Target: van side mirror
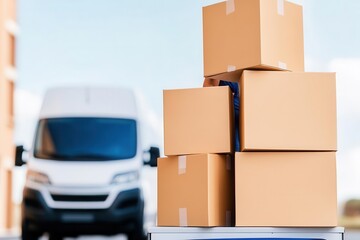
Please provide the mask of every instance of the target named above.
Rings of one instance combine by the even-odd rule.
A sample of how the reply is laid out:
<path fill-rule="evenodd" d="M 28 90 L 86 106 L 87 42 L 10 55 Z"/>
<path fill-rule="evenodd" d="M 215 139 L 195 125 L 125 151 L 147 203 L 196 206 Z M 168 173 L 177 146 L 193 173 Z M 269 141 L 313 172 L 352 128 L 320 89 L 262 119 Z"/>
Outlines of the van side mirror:
<path fill-rule="evenodd" d="M 16 146 L 15 155 L 15 166 L 21 166 L 25 164 L 27 163 L 23 160 L 23 153 L 26 152 L 26 151 L 23 146 L 24 145 L 18 145 L 20 146 Z"/>
<path fill-rule="evenodd" d="M 151 166 L 152 167 L 156 167 L 157 165 L 157 160 L 160 156 L 160 149 L 157 147 L 150 147 L 150 150 L 149 148 L 148 152 L 150 155 L 150 157 L 148 161 L 144 161 L 144 164 L 147 165 Z"/>

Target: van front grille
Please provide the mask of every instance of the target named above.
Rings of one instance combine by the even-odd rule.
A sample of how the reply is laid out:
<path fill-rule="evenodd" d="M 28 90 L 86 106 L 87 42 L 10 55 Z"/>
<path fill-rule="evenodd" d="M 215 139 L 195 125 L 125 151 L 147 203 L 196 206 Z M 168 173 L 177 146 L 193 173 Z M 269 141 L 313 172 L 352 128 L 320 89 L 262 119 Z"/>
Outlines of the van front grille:
<path fill-rule="evenodd" d="M 54 201 L 71 202 L 102 202 L 106 200 L 108 196 L 109 195 L 65 195 L 51 194 L 51 198 L 52 197 Z"/>

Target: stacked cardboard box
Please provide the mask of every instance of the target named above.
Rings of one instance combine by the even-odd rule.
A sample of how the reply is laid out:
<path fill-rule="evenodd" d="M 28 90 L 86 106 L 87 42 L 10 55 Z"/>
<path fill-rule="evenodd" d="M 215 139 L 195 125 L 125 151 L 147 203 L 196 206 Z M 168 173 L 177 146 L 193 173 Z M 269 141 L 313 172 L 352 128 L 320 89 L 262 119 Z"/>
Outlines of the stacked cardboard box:
<path fill-rule="evenodd" d="M 335 152 L 337 148 L 336 143 L 336 117 L 335 74 L 331 73 L 268 72 L 264 71 L 244 71 L 240 80 L 241 96 L 241 153 L 237 153 L 235 158 L 236 190 L 236 226 L 321 226 L 325 227 L 337 225 L 336 173 Z"/>
<path fill-rule="evenodd" d="M 234 168 L 229 154 L 233 151 L 233 99 L 232 95 L 228 87 L 215 87 L 211 88 L 164 90 L 164 144 L 166 158 L 159 158 L 158 163 L 158 226 L 232 226 L 234 215 Z"/>
<path fill-rule="evenodd" d="M 240 123 L 240 137 L 241 152 L 235 153 L 235 226 L 329 227 L 337 225 L 336 172 L 336 86 L 334 73 L 304 73 L 304 58 L 302 16 L 302 6 L 282 0 L 229 0 L 203 8 L 204 40 L 204 75 L 209 78 L 240 82 Z M 224 226 L 230 219 L 229 207 L 224 207 L 225 202 L 231 205 L 232 192 L 231 171 L 226 173 L 221 166 L 234 164 L 225 162 L 231 158 L 218 154 L 233 153 L 232 140 L 233 133 L 232 126 L 231 94 L 226 86 L 213 88 L 164 91 L 164 121 L 165 153 L 169 158 L 160 159 L 158 171 L 158 224 L 162 226 Z M 184 166 L 184 160 L 197 162 L 203 165 L 186 180 L 180 180 Z M 220 161 L 216 170 L 214 156 L 219 156 Z M 213 216 L 222 216 L 223 221 L 214 221 Z M 228 96 L 221 95 L 225 88 Z"/>
<path fill-rule="evenodd" d="M 235 165 L 236 163 L 236 226 L 259 226 L 282 227 L 331 227 L 337 225 L 336 178 L 336 172 L 335 153 L 331 152 L 242 152 L 236 154 Z"/>
<path fill-rule="evenodd" d="M 281 70 L 304 71 L 304 53 L 303 36 L 302 7 L 292 3 L 282 0 L 227 0 L 227 1 L 212 5 L 203 8 L 204 72 L 204 76 L 224 80 L 239 81 L 243 69 Z"/>

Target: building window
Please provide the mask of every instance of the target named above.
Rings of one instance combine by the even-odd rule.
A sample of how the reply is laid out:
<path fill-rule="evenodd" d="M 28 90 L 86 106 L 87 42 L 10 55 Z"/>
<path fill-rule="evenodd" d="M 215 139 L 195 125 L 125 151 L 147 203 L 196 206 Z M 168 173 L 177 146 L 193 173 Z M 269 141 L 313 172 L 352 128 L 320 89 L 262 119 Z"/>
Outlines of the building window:
<path fill-rule="evenodd" d="M 15 67 L 16 57 L 16 39 L 14 35 L 13 34 L 9 34 L 9 62 L 10 66 Z"/>
<path fill-rule="evenodd" d="M 12 127 L 14 123 L 14 81 L 8 80 L 8 97 L 9 95 L 8 104 L 9 122 L 9 126 Z"/>

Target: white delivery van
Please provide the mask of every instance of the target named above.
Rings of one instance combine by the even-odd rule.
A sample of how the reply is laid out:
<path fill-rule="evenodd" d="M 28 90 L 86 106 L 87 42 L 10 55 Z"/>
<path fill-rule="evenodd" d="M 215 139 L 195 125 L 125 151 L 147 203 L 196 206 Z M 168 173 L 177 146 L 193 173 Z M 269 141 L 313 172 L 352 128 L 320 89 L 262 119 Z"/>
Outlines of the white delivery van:
<path fill-rule="evenodd" d="M 18 146 L 16 151 L 15 165 L 20 166 L 27 163 L 27 177 L 23 193 L 22 212 L 22 239 L 37 239 L 45 232 L 49 233 L 49 239 L 61 239 L 65 236 L 71 236 L 95 234 L 102 234 L 111 235 L 121 233 L 127 234 L 128 239 L 145 239 L 144 220 L 144 207 L 147 203 L 147 198 L 151 189 L 144 192 L 142 177 L 143 169 L 155 166 L 159 155 L 159 148 L 153 146 L 147 152 L 142 149 L 139 114 L 134 93 L 129 89 L 107 88 L 72 87 L 51 89 L 46 93 L 41 110 L 32 148 L 28 153 L 27 160 L 23 159 L 24 147 Z M 156 202 L 156 183 L 146 181 L 148 186 L 155 185 L 153 195 Z M 144 160 L 147 155 L 148 159 Z"/>

